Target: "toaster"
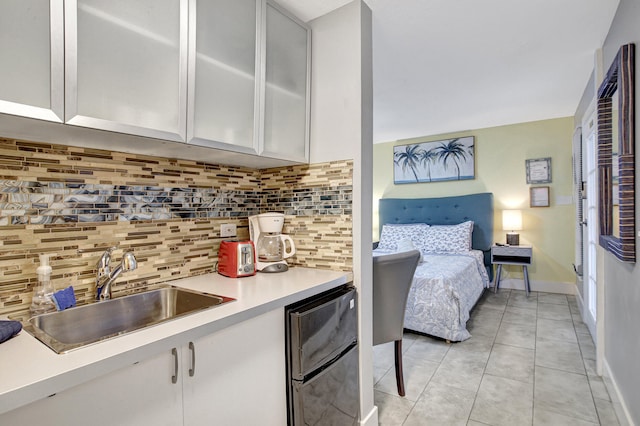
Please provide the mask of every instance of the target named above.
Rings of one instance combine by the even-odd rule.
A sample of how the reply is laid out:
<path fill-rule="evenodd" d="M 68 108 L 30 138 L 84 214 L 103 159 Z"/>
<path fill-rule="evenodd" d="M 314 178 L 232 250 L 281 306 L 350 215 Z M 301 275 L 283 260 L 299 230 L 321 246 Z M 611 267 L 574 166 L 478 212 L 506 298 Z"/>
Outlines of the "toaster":
<path fill-rule="evenodd" d="M 225 276 L 233 278 L 256 275 L 255 258 L 255 251 L 253 241 L 221 241 L 218 257 L 218 273 Z"/>

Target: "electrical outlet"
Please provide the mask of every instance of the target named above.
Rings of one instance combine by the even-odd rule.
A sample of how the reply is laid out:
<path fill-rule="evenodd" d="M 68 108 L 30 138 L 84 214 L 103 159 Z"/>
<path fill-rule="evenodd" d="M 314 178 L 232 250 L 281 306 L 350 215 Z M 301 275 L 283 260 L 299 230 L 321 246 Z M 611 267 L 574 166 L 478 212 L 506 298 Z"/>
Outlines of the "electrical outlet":
<path fill-rule="evenodd" d="M 220 227 L 220 236 L 223 237 L 231 237 L 236 236 L 236 224 L 221 224 Z"/>

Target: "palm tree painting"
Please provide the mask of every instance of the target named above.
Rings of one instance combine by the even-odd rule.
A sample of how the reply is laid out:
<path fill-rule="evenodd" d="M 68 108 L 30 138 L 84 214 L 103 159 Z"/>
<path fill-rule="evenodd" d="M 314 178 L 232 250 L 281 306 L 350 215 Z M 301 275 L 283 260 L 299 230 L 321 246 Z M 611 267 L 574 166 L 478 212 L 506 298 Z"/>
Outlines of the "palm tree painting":
<path fill-rule="evenodd" d="M 438 182 L 445 181 L 475 179 L 475 166 L 474 155 L 475 145 L 473 136 L 467 137 L 405 145 L 394 146 L 394 183 L 398 184 L 409 183 Z"/>

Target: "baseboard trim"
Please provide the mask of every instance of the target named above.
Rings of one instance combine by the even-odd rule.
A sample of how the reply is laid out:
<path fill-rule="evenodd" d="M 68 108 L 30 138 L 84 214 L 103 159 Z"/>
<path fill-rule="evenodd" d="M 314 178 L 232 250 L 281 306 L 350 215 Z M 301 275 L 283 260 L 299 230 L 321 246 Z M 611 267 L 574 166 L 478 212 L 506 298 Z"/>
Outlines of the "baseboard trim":
<path fill-rule="evenodd" d="M 613 375 L 606 358 L 603 361 L 603 380 L 604 382 L 612 402 L 616 415 L 621 426 L 635 426 L 635 424 L 626 405 L 617 385 L 615 378 Z"/>
<path fill-rule="evenodd" d="M 530 281 L 530 287 L 531 291 L 534 291 L 575 295 L 577 292 L 576 284 L 572 282 L 559 282 L 539 281 Z M 514 289 L 521 290 L 525 290 L 524 280 L 522 279 L 507 278 L 500 281 L 500 288 Z"/>
<path fill-rule="evenodd" d="M 372 409 L 366 417 L 360 419 L 359 425 L 363 426 L 378 426 L 378 407 L 374 405 Z"/>

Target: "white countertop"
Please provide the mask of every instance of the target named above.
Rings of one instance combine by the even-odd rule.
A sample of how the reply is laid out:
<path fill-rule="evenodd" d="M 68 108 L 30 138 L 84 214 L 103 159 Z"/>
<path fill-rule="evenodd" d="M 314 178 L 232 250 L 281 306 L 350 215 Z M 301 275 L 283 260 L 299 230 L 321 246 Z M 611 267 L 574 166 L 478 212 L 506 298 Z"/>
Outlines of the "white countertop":
<path fill-rule="evenodd" d="M 284 273 L 262 274 L 237 279 L 227 278 L 217 274 L 209 274 L 166 282 L 184 288 L 235 298 L 235 301 L 75 350 L 65 354 L 57 354 L 24 330 L 17 336 L 0 345 L 0 414 L 66 389 L 178 346 L 246 320 L 348 282 L 352 280 L 352 273 L 295 267 Z"/>

